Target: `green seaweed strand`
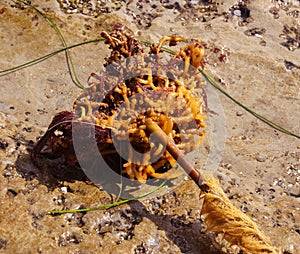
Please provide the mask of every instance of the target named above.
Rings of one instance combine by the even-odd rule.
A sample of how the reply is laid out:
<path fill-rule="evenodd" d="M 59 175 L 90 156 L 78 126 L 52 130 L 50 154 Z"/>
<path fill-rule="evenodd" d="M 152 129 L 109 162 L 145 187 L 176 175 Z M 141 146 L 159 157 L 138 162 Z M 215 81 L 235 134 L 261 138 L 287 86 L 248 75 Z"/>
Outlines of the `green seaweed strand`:
<path fill-rule="evenodd" d="M 31 4 L 30 2 L 21 0 L 18 0 L 18 2 L 20 2 L 32 8 L 48 21 L 49 23 L 55 30 L 59 36 L 65 48 L 67 63 L 71 76 L 72 81 L 74 82 L 76 86 L 82 89 L 85 88 L 81 83 L 78 78 L 76 73 L 74 65 L 72 59 L 71 55 L 68 49 L 69 49 L 63 35 L 62 34 L 60 30 L 54 21 L 43 12 L 36 7 L 32 5 Z"/>
<path fill-rule="evenodd" d="M 86 44 L 99 42 L 105 40 L 102 38 L 98 39 L 96 39 L 88 41 L 83 42 L 66 47 L 55 51 L 48 54 L 35 59 L 27 62 L 23 64 L 10 68 L 4 70 L 0 70 L 0 76 L 2 76 L 15 71 L 31 66 L 49 58 L 57 54 L 65 51 L 69 49 L 84 45 Z M 79 87 L 82 88 L 84 87 Z"/>
<path fill-rule="evenodd" d="M 209 82 L 209 83 L 217 89 L 227 97 L 235 103 L 260 120 L 264 122 L 273 128 L 283 133 L 287 134 L 296 138 L 300 139 L 300 136 L 284 128 L 280 125 L 274 122 L 263 116 L 252 110 L 233 97 L 231 95 L 218 85 L 216 81 L 210 76 L 205 72 L 203 70 L 199 69 L 199 70 L 203 75 Z"/>
<path fill-rule="evenodd" d="M 63 210 L 56 210 L 50 211 L 46 214 L 53 215 L 58 215 L 68 213 L 73 213 L 86 212 L 99 210 L 103 210 L 111 208 L 117 206 L 127 203 L 131 201 L 140 199 L 145 197 L 157 191 L 163 187 L 166 183 L 169 180 L 164 180 L 160 185 L 146 193 L 142 194 L 139 196 L 129 199 L 127 199 L 104 205 L 96 207 L 88 208 L 77 209 Z"/>

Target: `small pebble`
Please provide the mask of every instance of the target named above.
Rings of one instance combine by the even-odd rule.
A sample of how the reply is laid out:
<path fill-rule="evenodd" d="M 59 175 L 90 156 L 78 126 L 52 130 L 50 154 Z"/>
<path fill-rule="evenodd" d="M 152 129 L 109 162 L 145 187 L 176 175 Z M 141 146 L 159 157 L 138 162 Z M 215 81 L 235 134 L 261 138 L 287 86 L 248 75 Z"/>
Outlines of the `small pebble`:
<path fill-rule="evenodd" d="M 300 197 L 300 187 L 298 186 L 294 186 L 290 189 L 289 193 L 290 195 L 298 198 Z"/>
<path fill-rule="evenodd" d="M 67 187 L 61 187 L 61 190 L 63 194 L 66 194 L 68 192 Z"/>
<path fill-rule="evenodd" d="M 300 69 L 300 67 L 293 63 L 293 62 L 285 60 L 284 63 L 285 67 L 287 70 L 291 70 L 295 68 L 298 69 Z"/>
<path fill-rule="evenodd" d="M 259 35 L 259 36 L 263 35 L 266 31 L 266 29 L 264 28 L 251 28 L 253 29 L 249 29 L 245 31 L 244 30 L 245 35 L 250 36 L 255 36 Z"/>
<path fill-rule="evenodd" d="M 258 155 L 254 158 L 259 162 L 263 162 L 266 161 L 266 156 L 262 155 Z"/>
<path fill-rule="evenodd" d="M 262 46 L 266 46 L 266 41 L 265 40 L 261 40 L 259 44 Z"/>
<path fill-rule="evenodd" d="M 8 189 L 6 193 L 6 197 L 10 198 L 14 198 L 17 194 L 17 192 L 11 189 Z"/>
<path fill-rule="evenodd" d="M 233 13 L 235 16 L 241 17 L 241 10 L 234 10 Z"/>
<path fill-rule="evenodd" d="M 4 140 L 0 140 L 0 149 L 4 150 L 8 147 L 8 143 Z"/>

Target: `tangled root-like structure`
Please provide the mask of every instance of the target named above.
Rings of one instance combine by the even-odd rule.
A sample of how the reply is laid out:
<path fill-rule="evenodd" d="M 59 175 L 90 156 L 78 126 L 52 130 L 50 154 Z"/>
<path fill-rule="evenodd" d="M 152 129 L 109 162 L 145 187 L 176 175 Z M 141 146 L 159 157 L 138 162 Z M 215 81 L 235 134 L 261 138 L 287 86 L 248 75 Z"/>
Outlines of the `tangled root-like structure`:
<path fill-rule="evenodd" d="M 91 160 L 100 153 L 114 170 L 130 178 L 143 182 L 150 178 L 161 178 L 170 176 L 170 168 L 175 165 L 176 161 L 163 146 L 152 141 L 145 124 L 146 119 L 151 118 L 174 142 L 185 154 L 199 147 L 204 135 L 206 105 L 202 79 L 197 67 L 204 67 L 204 49 L 199 40 L 181 48 L 177 54 L 167 60 L 162 55 L 162 47 L 166 41 L 172 46 L 185 39 L 179 36 L 163 37 L 158 44 L 153 44 L 148 53 L 142 43 L 129 34 L 119 29 L 109 34 L 105 31 L 101 34 L 105 41 L 110 46 L 111 54 L 106 60 L 106 70 L 99 74 L 90 74 L 91 86 L 85 90 L 75 102 L 72 112 L 62 112 L 55 116 L 47 132 L 36 145 L 32 157 L 37 160 L 45 146 L 54 154 L 65 158 L 66 163 L 75 164 L 83 160 Z M 82 149 L 82 153 L 75 154 L 73 146 L 72 127 L 82 132 L 82 144 L 87 147 L 91 139 L 96 139 L 98 150 L 96 155 L 94 151 Z M 134 150 L 142 155 L 136 160 Z M 117 152 L 121 150 L 126 152 L 121 157 Z M 95 136 L 91 135 L 93 128 Z M 153 162 L 153 157 L 159 158 Z"/>

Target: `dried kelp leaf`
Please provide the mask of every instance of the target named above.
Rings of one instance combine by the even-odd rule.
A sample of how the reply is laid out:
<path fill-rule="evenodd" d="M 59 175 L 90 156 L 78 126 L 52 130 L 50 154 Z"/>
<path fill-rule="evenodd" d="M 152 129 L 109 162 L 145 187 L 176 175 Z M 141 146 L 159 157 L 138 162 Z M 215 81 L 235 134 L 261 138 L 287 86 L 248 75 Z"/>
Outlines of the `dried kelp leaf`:
<path fill-rule="evenodd" d="M 263 234 L 255 223 L 245 214 L 233 205 L 223 191 L 218 180 L 210 176 L 206 180 L 203 184 L 207 187 L 207 193 L 202 193 L 203 203 L 201 214 L 205 216 L 204 221 L 208 230 L 217 234 L 222 234 L 223 238 L 229 243 L 237 246 L 246 253 L 260 254 L 269 253 L 277 253 L 276 249 L 272 247 L 270 239 Z"/>

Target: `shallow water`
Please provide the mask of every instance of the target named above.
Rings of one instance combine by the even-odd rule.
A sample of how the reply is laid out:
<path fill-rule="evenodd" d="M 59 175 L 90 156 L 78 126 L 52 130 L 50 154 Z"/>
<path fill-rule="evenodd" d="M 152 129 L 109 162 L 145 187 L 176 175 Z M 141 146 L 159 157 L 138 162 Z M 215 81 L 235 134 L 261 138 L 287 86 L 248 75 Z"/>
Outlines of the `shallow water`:
<path fill-rule="evenodd" d="M 200 216 L 201 204 L 197 187 L 190 180 L 186 180 L 167 194 L 105 211 L 99 211 L 82 214 L 71 214 L 53 217 L 46 215 L 46 210 L 87 207 L 110 203 L 112 199 L 109 194 L 92 185 L 77 179 L 62 181 L 60 186 L 55 185 L 48 171 L 64 169 L 52 164 L 38 169 L 31 164 L 28 150 L 45 131 L 55 113 L 71 109 L 75 98 L 81 93 L 73 84 L 69 76 L 64 53 L 60 54 L 26 68 L 0 76 L 0 154 L 1 158 L 0 171 L 1 194 L 0 225 L 0 252 L 10 253 L 65 253 L 218 253 L 222 251 L 235 252 L 221 244 L 210 234 L 206 232 Z M 97 38 L 102 30 L 111 29 L 117 21 L 125 24 L 137 37 L 155 42 L 164 35 L 179 34 L 191 39 L 199 38 L 207 44 L 207 61 L 206 70 L 232 95 L 253 109 L 298 134 L 300 117 L 300 67 L 299 46 L 300 40 L 299 1 L 250 1 L 238 3 L 234 1 L 177 1 L 152 1 L 148 3 L 140 1 L 109 1 L 101 3 L 95 1 L 74 1 L 72 6 L 65 1 L 40 3 L 36 1 L 31 2 L 45 11 L 58 25 L 69 44 Z M 225 115 L 226 136 L 224 152 L 216 173 L 224 190 L 234 204 L 251 217 L 270 238 L 275 246 L 285 253 L 300 253 L 300 201 L 300 141 L 275 130 L 255 118 L 219 93 Z M 0 69 L 6 69 L 51 52 L 62 47 L 61 41 L 47 22 L 32 9 L 24 8 L 4 0 L 0 8 Z M 95 43 L 76 48 L 71 51 L 79 79 L 85 83 L 91 72 L 102 70 L 103 58 L 109 51 L 103 43 Z M 197 164 L 203 163 L 200 155 Z"/>

